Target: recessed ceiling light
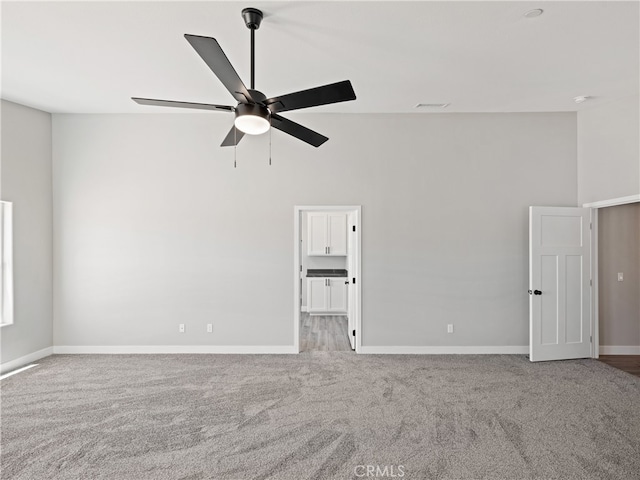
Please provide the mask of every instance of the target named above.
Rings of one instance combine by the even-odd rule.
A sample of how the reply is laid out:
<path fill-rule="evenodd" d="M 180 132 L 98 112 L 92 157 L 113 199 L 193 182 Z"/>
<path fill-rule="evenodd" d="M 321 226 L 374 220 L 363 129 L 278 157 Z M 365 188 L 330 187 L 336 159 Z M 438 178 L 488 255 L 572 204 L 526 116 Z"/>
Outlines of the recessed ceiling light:
<path fill-rule="evenodd" d="M 582 103 L 591 98 L 590 96 L 578 96 L 573 98 L 574 102 L 578 104 Z"/>
<path fill-rule="evenodd" d="M 444 108 L 451 104 L 447 103 L 417 103 L 414 108 Z"/>
<path fill-rule="evenodd" d="M 527 18 L 534 18 L 538 17 L 544 13 L 543 9 L 533 9 L 528 11 L 523 15 Z"/>

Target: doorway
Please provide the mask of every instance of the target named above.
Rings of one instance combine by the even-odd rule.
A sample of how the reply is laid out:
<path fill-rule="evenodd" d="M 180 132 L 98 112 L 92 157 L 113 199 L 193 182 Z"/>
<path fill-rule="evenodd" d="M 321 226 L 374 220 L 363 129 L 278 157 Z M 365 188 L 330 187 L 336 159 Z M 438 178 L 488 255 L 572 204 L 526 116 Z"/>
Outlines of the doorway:
<path fill-rule="evenodd" d="M 604 360 L 609 360 L 608 355 L 622 356 L 628 355 L 627 361 L 640 364 L 640 357 L 632 358 L 640 354 L 640 202 L 602 208 L 598 209 L 597 235 L 598 239 L 598 288 L 599 352 L 605 356 Z"/>
<path fill-rule="evenodd" d="M 361 206 L 318 206 L 294 206 L 294 345 L 297 351 L 321 350 L 328 351 L 359 351 L 361 347 L 361 262 Z"/>
<path fill-rule="evenodd" d="M 606 337 L 601 340 L 600 315 L 601 288 L 600 261 L 600 213 L 611 207 L 621 206 L 629 204 L 640 204 L 640 194 L 584 204 L 583 207 L 592 209 L 593 215 L 593 252 L 592 257 L 593 267 L 593 288 L 592 319 L 593 347 L 592 358 L 599 358 L 601 353 L 605 355 L 638 354 L 638 349 L 634 348 L 629 351 L 628 347 L 611 349 L 605 342 L 609 342 Z M 617 278 L 618 268 L 614 268 L 614 279 L 617 283 Z M 623 268 L 623 281 L 626 282 L 629 277 L 625 277 Z M 605 271 L 604 275 L 608 275 Z"/>

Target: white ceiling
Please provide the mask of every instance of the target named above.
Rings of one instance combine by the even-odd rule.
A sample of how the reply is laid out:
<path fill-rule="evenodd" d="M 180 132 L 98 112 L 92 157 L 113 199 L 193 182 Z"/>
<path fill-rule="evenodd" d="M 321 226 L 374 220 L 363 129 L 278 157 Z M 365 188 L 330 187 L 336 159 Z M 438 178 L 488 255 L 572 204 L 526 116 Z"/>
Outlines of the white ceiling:
<path fill-rule="evenodd" d="M 269 97 L 350 78 L 359 99 L 354 102 L 314 108 L 313 112 L 416 112 L 416 103 L 451 103 L 445 112 L 486 112 L 571 111 L 639 93 L 639 2 L 529 2 L 228 2 L 2 2 L 2 98 L 53 112 L 156 112 L 184 110 L 139 106 L 129 99 L 133 96 L 233 105 L 233 99 L 182 36 L 184 32 L 216 37 L 245 83 L 249 84 L 249 33 L 240 17 L 241 8 L 252 5 L 266 12 L 262 27 L 257 31 L 256 87 Z M 544 15 L 533 19 L 522 17 L 531 8 L 544 8 Z M 571 98 L 588 94 L 596 98 L 578 107 Z"/>

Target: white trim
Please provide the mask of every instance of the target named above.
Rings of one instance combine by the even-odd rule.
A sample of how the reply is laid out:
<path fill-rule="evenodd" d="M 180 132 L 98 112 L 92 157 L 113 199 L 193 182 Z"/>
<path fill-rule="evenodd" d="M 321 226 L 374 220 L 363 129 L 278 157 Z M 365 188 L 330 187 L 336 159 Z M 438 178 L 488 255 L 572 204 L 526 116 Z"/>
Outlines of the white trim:
<path fill-rule="evenodd" d="M 294 297 L 294 313 L 293 317 L 294 323 L 294 347 L 299 354 L 299 329 L 301 309 L 300 300 L 300 253 L 301 235 L 300 231 L 301 225 L 301 213 L 307 211 L 334 211 L 353 212 L 354 216 L 354 224 L 356 228 L 357 242 L 356 261 L 356 304 L 355 308 L 356 324 L 356 340 L 355 349 L 356 353 L 361 353 L 362 323 L 361 304 L 362 306 L 362 280 L 361 269 L 362 247 L 361 212 L 361 206 L 357 205 L 323 205 L 304 206 L 296 205 L 294 208 Z M 352 271 L 348 276 L 353 277 Z"/>
<path fill-rule="evenodd" d="M 266 345 L 246 346 L 202 345 L 113 345 L 109 346 L 53 346 L 53 354 L 289 354 L 298 353 L 297 349 L 292 345 L 280 346 L 270 346 Z"/>
<path fill-rule="evenodd" d="M 360 353 L 367 354 L 463 354 L 529 354 L 529 345 L 521 346 L 361 346 Z"/>
<path fill-rule="evenodd" d="M 1 364 L 0 367 L 0 373 L 4 373 L 8 371 L 16 369 L 25 365 L 36 361 L 54 354 L 54 347 L 49 347 L 21 357 Z"/>
<path fill-rule="evenodd" d="M 591 279 L 592 283 L 591 294 L 591 334 L 592 338 L 591 353 L 592 358 L 599 358 L 599 290 L 598 277 L 599 273 L 598 240 L 598 209 L 592 207 L 591 212 L 591 220 L 592 224 L 591 237 L 592 242 L 591 245 L 592 250 L 591 255 Z"/>
<path fill-rule="evenodd" d="M 604 345 L 599 347 L 599 351 L 600 355 L 640 355 L 640 346 L 608 346 Z"/>
<path fill-rule="evenodd" d="M 35 367 L 39 365 L 37 363 L 33 363 L 23 367 L 13 370 L 8 373 L 1 375 L 0 376 L 0 380 L 2 380 L 9 377 L 27 370 Z"/>
<path fill-rule="evenodd" d="M 309 313 L 309 316 L 347 316 L 349 312 L 343 311 L 345 312 L 325 311 L 318 311 L 314 312 L 306 312 Z"/>
<path fill-rule="evenodd" d="M 583 208 L 600 208 L 613 206 L 626 204 L 640 202 L 640 194 L 639 194 L 611 199 L 606 200 L 587 203 L 583 204 Z"/>
<path fill-rule="evenodd" d="M 11 325 L 14 323 L 14 279 L 13 256 L 13 206 L 12 202 L 4 201 L 0 201 L 0 207 L 2 210 L 0 230 L 2 237 L 2 249 L 0 261 L 4 262 L 4 267 L 0 272 L 2 276 L 0 283 L 0 294 L 2 298 L 0 317 L 0 327 Z"/>

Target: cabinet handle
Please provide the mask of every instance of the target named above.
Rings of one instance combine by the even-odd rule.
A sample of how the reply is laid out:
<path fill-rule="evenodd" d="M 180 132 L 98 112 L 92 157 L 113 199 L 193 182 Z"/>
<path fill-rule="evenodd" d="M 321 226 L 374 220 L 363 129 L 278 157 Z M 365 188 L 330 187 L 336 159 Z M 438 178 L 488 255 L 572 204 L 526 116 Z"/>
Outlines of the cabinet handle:
<path fill-rule="evenodd" d="M 331 246 L 327 247 L 327 253 L 330 254 L 330 247 Z"/>

